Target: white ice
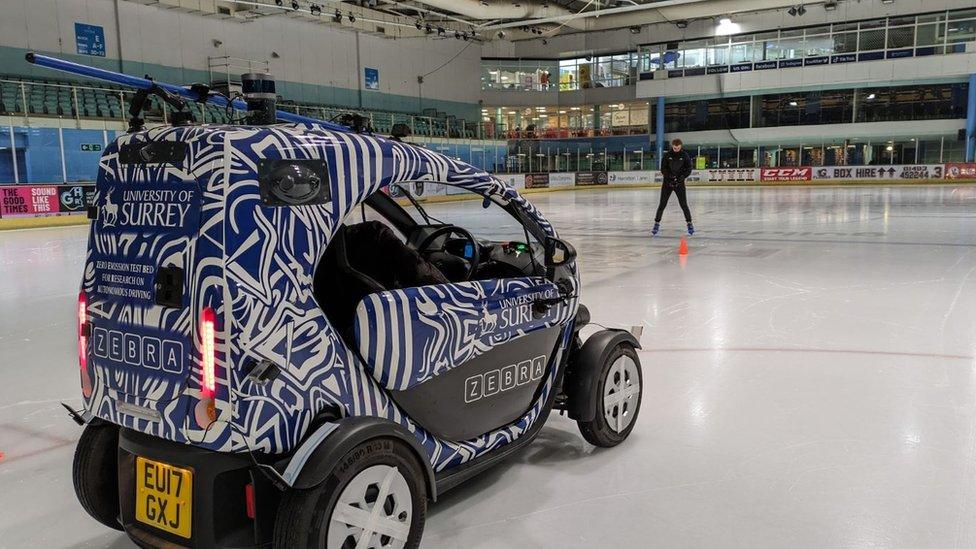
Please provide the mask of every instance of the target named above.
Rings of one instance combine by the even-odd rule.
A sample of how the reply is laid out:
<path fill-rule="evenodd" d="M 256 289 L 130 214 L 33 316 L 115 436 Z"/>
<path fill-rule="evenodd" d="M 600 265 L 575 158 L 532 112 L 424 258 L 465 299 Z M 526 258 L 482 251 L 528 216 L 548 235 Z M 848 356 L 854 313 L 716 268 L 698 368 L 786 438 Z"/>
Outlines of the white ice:
<path fill-rule="evenodd" d="M 676 203 L 668 208 L 660 237 L 648 237 L 657 190 L 590 190 L 530 196 L 579 251 L 584 300 L 595 321 L 614 326 L 643 325 L 644 401 L 631 439 L 610 451 L 587 446 L 569 419 L 555 416 L 529 449 L 430 506 L 423 548 L 762 547 L 976 547 L 976 186 L 931 187 L 690 189 L 689 196 L 699 234 L 689 239 L 688 257 L 676 254 L 683 223 Z M 57 403 L 80 404 L 73 313 L 85 247 L 85 229 L 78 227 L 0 233 L 0 485 L 0 547 L 131 547 L 124 535 L 103 528 L 85 515 L 72 493 L 70 463 L 79 431 Z M 430 205 L 433 214 L 457 213 L 463 204 Z"/>

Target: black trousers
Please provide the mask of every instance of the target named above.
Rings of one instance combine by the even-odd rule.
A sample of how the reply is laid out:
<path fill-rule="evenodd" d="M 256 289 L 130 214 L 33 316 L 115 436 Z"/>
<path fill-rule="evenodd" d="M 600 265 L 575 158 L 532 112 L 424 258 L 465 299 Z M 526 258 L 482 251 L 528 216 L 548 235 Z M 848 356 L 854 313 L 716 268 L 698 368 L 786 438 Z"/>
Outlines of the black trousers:
<path fill-rule="evenodd" d="M 677 196 L 681 208 L 687 223 L 692 223 L 692 217 L 687 202 L 685 183 L 681 182 L 673 185 L 666 182 L 661 186 L 661 193 L 659 205 L 656 213 L 655 222 L 660 222 L 664 211 L 666 207 L 672 192 Z"/>

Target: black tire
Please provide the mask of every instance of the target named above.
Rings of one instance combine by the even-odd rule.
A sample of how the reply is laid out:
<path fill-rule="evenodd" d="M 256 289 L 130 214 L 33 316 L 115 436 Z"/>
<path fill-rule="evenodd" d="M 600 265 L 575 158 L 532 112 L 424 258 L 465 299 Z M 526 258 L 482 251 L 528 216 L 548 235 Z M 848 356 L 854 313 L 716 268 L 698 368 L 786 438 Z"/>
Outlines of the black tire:
<path fill-rule="evenodd" d="M 578 426 L 584 439 L 595 446 L 608 448 L 616 446 L 626 439 L 636 424 L 641 402 L 643 385 L 640 362 L 635 349 L 629 344 L 620 342 L 609 354 L 601 367 L 601 372 L 593 387 L 589 388 L 596 403 L 596 412 L 594 418 L 590 421 L 578 421 Z M 636 365 L 636 374 L 640 389 L 637 395 L 637 400 L 633 410 L 627 410 L 634 415 L 628 425 L 618 433 L 608 422 L 605 415 L 603 394 L 612 366 L 620 357 L 629 357 Z"/>
<path fill-rule="evenodd" d="M 75 493 L 82 506 L 90 516 L 105 526 L 119 531 L 123 530 L 119 520 L 120 513 L 117 464 L 119 429 L 114 425 L 102 423 L 86 425 L 76 447 L 73 462 L 72 474 Z"/>
<path fill-rule="evenodd" d="M 274 549 L 325 549 L 331 517 L 341 493 L 356 475 L 368 468 L 377 465 L 395 466 L 403 476 L 410 490 L 413 514 L 405 549 L 416 549 L 420 544 L 426 517 L 427 490 L 424 473 L 414 453 L 406 444 L 391 438 L 379 438 L 364 442 L 347 453 L 333 471 L 319 487 L 305 490 L 292 490 L 285 493 L 277 514 L 274 535 Z"/>

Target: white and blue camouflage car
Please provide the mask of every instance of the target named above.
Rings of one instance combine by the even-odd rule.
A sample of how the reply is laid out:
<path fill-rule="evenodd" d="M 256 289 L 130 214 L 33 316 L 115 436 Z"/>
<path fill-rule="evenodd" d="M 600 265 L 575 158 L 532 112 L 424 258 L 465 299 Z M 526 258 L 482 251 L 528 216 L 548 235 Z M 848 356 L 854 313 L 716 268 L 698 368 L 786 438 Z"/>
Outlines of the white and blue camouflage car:
<path fill-rule="evenodd" d="M 85 426 L 74 461 L 74 484 L 82 507 L 106 526 L 122 530 L 144 547 L 402 548 L 419 546 L 428 502 L 533 441 L 553 409 L 568 412 L 589 442 L 606 448 L 621 443 L 634 427 L 642 393 L 637 340 L 627 331 L 602 329 L 582 342 L 579 332 L 590 316 L 580 304 L 575 251 L 519 192 L 477 168 L 415 145 L 327 124 L 205 125 L 183 124 L 132 130 L 108 146 L 101 158 L 78 312 L 80 374 L 84 406 L 75 416 Z M 495 241 L 428 216 L 413 195 L 422 184 L 440 183 L 506 213 L 525 235 L 520 241 Z"/>

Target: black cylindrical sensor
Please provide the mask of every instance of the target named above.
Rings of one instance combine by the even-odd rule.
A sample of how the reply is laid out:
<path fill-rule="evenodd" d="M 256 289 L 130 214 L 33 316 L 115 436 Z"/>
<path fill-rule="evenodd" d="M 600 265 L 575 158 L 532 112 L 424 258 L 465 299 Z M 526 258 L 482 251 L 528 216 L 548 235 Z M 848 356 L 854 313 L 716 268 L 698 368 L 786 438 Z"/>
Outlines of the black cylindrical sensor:
<path fill-rule="evenodd" d="M 276 114 L 276 93 L 274 77 L 268 73 L 248 73 L 241 76 L 242 92 L 248 108 L 247 115 L 247 122 L 252 125 L 269 125 L 277 123 Z"/>

